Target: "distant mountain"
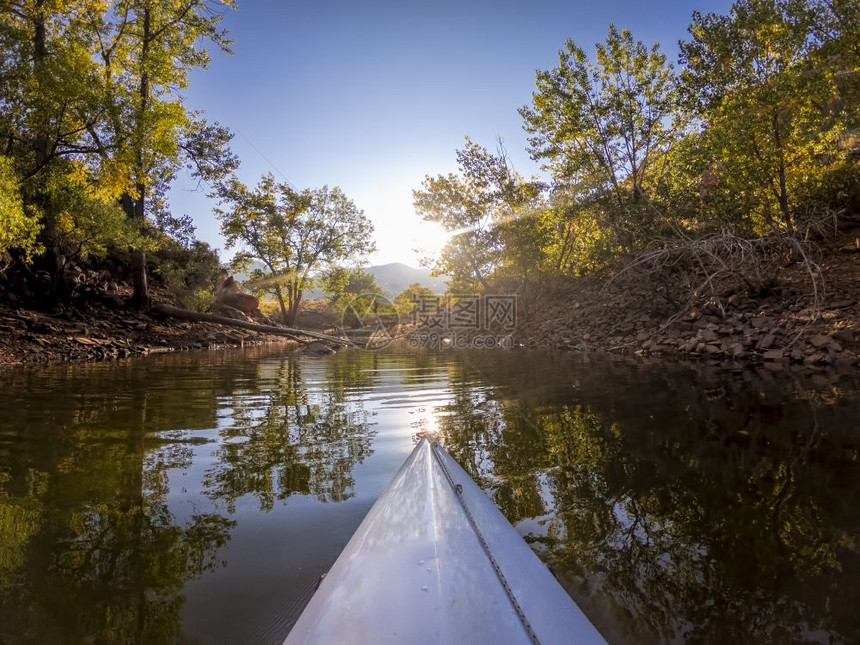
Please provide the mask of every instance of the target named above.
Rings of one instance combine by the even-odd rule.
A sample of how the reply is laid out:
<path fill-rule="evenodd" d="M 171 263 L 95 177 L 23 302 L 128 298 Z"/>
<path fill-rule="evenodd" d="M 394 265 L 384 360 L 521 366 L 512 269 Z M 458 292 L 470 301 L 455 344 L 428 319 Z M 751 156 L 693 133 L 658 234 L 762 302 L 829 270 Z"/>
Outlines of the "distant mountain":
<path fill-rule="evenodd" d="M 394 297 L 411 285 L 416 283 L 428 288 L 435 293 L 441 294 L 445 292 L 448 280 L 444 277 L 432 277 L 429 269 L 423 268 L 415 268 L 402 263 L 390 263 L 388 264 L 366 267 L 365 270 L 372 275 L 386 296 Z"/>
<path fill-rule="evenodd" d="M 411 285 L 417 283 L 429 289 L 435 293 L 441 294 L 445 292 L 447 284 L 447 277 L 432 277 L 429 269 L 412 267 L 402 263 L 388 263 L 390 264 L 368 266 L 364 269 L 372 275 L 383 292 L 387 297 L 392 298 Z M 322 293 L 319 289 L 315 288 L 305 293 L 305 299 L 311 300 L 324 298 Z M 248 279 L 247 274 L 238 273 L 233 276 L 238 282 L 244 282 Z M 249 269 L 264 269 L 263 265 L 255 261 Z"/>

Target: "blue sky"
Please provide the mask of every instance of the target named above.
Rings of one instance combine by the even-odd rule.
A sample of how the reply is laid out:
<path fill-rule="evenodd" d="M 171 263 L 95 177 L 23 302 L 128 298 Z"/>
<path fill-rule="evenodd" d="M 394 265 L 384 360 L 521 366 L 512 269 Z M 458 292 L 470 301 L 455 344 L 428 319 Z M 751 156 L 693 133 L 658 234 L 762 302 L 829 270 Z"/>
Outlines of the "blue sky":
<path fill-rule="evenodd" d="M 235 131 L 233 149 L 241 158 L 240 178 L 253 186 L 266 171 L 298 188 L 338 185 L 375 224 L 378 250 L 370 263 L 401 262 L 418 265 L 417 246 L 432 254 L 443 240 L 436 228 L 420 223 L 412 207 L 412 190 L 419 188 L 424 176 L 456 171 L 455 154 L 466 136 L 492 150 L 501 136 L 517 171 L 528 176 L 539 171 L 525 151 L 526 138 L 517 109 L 531 100 L 536 70 L 555 67 L 558 51 L 570 37 L 589 52 L 605 36 L 609 22 L 630 29 L 636 39 L 659 44 L 673 62 L 693 11 L 725 13 L 732 3 L 718 0 L 650 2 L 603 0 L 508 2 L 470 1 L 450 2 L 291 0 L 240 0 L 238 11 L 227 11 L 223 23 L 234 42 L 232 57 L 215 51 L 209 69 L 193 72 L 185 103 Z M 174 211 L 193 216 L 199 237 L 223 251 L 224 247 L 212 209 L 215 204 L 182 175 L 170 195 Z"/>

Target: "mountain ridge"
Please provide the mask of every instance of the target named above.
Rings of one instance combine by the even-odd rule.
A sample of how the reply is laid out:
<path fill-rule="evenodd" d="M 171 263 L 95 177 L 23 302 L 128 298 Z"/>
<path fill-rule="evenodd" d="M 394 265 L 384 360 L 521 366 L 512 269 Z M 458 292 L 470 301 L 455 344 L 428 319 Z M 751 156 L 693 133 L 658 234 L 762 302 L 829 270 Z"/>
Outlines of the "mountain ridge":
<path fill-rule="evenodd" d="M 411 285 L 416 283 L 431 290 L 435 293 L 441 294 L 445 292 L 447 287 L 447 277 L 443 276 L 433 277 L 429 268 L 416 268 L 401 262 L 393 262 L 384 264 L 361 267 L 373 276 L 386 297 L 393 298 Z M 324 295 L 320 289 L 316 287 L 305 292 L 305 299 L 310 300 L 322 299 Z M 248 281 L 248 272 L 238 272 L 233 277 L 242 284 Z M 248 271 L 255 269 L 262 270 L 266 267 L 261 263 L 253 262 Z"/>

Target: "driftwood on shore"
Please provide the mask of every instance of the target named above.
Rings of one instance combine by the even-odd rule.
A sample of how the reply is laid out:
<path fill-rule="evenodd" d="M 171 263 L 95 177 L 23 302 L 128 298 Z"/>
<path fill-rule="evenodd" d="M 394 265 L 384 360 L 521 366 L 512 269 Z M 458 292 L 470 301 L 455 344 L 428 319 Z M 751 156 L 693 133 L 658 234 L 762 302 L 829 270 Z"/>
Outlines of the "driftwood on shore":
<path fill-rule="evenodd" d="M 258 324 L 207 313 L 202 313 L 183 309 L 166 304 L 156 304 L 149 310 L 153 313 L 194 322 L 206 322 L 241 328 L 262 333 L 286 336 L 303 343 L 312 342 L 304 339 L 308 338 L 345 346 L 350 346 L 354 344 L 346 339 L 315 332 L 292 328 Z"/>

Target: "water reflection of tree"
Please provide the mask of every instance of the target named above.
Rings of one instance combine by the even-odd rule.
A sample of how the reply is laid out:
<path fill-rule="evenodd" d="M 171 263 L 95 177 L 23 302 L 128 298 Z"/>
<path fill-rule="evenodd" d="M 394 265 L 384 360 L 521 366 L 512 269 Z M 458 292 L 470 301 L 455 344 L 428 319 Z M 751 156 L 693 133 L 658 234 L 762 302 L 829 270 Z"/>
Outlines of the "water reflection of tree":
<path fill-rule="evenodd" d="M 610 638 L 645 641 L 679 639 L 711 642 L 742 638 L 765 642 L 802 642 L 828 633 L 838 640 L 860 637 L 859 618 L 846 608 L 857 604 L 857 588 L 848 572 L 860 569 L 858 551 L 844 548 L 846 525 L 857 531 L 857 514 L 846 516 L 844 506 L 834 504 L 829 486 L 833 473 L 821 463 L 826 458 L 818 416 L 829 415 L 827 427 L 839 427 L 833 410 L 813 401 L 761 401 L 759 388 L 731 379 L 705 383 L 638 373 L 639 396 L 606 392 L 607 374 L 574 371 L 562 383 L 575 385 L 561 394 L 519 364 L 512 370 L 481 364 L 483 386 L 469 370 L 452 369 L 454 401 L 440 416 L 441 439 L 465 468 L 489 491 L 511 522 L 531 518 L 528 537 Z M 487 387 L 488 374 L 497 384 Z M 857 502 L 857 484 L 850 491 Z"/>
<path fill-rule="evenodd" d="M 215 416 L 216 381 L 195 373 L 193 385 L 182 388 L 145 388 L 145 379 L 160 380 L 153 372 L 182 369 L 170 362 L 123 375 L 123 366 L 89 366 L 71 374 L 66 370 L 19 373 L 7 393 L 19 404 L 2 412 L 0 426 L 0 616 L 0 642 L 81 642 L 138 643 L 181 641 L 180 614 L 184 582 L 217 565 L 217 550 L 227 542 L 233 522 L 216 514 L 197 513 L 177 524 L 166 502 L 168 470 L 188 466 L 191 450 L 182 435 L 168 440 L 151 432 L 156 414 L 159 429 L 212 426 Z"/>
<path fill-rule="evenodd" d="M 289 359 L 279 361 L 271 378 L 258 378 L 253 388 L 232 395 L 231 425 L 221 430 L 221 444 L 216 453 L 217 463 L 204 477 L 207 494 L 214 498 L 226 501 L 229 509 L 234 512 L 236 500 L 245 495 L 255 496 L 263 510 L 270 510 L 276 500 L 282 500 L 294 494 L 312 495 L 322 501 L 342 501 L 353 496 L 355 483 L 352 470 L 372 453 L 372 423 L 359 394 L 372 384 L 376 354 L 343 354 L 322 362 L 305 362 Z"/>

